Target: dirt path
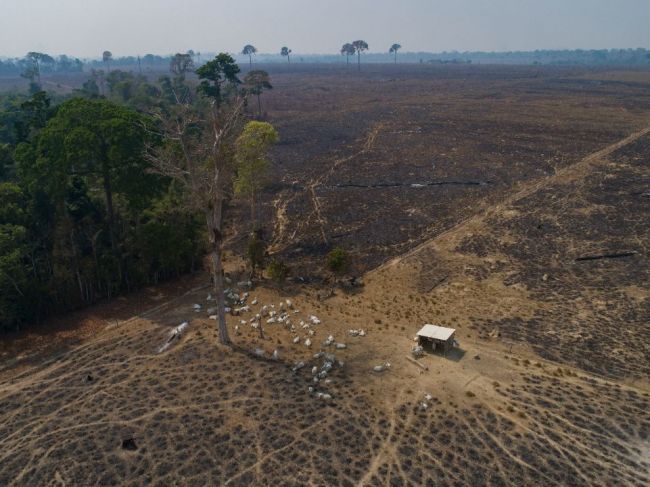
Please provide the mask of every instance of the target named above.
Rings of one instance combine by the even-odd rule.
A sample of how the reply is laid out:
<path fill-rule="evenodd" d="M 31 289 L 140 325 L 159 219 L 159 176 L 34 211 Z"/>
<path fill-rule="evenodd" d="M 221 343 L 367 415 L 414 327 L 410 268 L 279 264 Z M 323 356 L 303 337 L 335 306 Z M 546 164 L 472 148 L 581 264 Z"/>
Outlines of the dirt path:
<path fill-rule="evenodd" d="M 425 241 L 409 251 L 381 265 L 367 274 L 372 275 L 394 266 L 425 249 L 441 238 L 460 232 L 497 214 L 509 206 L 527 197 L 541 189 L 556 182 L 584 177 L 592 163 L 607 157 L 614 152 L 636 141 L 650 132 L 650 127 L 646 127 L 617 142 L 591 154 L 578 162 L 560 170 L 550 176 L 529 183 L 497 204 L 493 205 L 483 212 L 467 217 L 449 229 Z"/>
<path fill-rule="evenodd" d="M 312 212 L 301 222 L 296 225 L 296 228 L 292 234 L 291 240 L 301 226 L 307 226 L 314 217 L 319 225 L 319 231 L 324 243 L 328 242 L 325 230 L 327 226 L 327 220 L 322 214 L 320 201 L 316 193 L 316 189 L 323 184 L 326 179 L 333 175 L 337 168 L 344 164 L 349 162 L 372 150 L 376 139 L 378 135 L 384 127 L 384 122 L 377 122 L 369 131 L 365 137 L 363 144 L 360 150 L 347 157 L 336 159 L 332 165 L 320 175 L 310 181 L 306 188 L 313 208 Z M 274 202 L 274 206 L 276 210 L 275 237 L 270 249 L 273 253 L 281 251 L 284 245 L 283 241 L 288 227 L 288 220 L 286 216 L 286 209 L 289 203 L 294 200 L 297 196 L 283 201 L 281 197 Z"/>

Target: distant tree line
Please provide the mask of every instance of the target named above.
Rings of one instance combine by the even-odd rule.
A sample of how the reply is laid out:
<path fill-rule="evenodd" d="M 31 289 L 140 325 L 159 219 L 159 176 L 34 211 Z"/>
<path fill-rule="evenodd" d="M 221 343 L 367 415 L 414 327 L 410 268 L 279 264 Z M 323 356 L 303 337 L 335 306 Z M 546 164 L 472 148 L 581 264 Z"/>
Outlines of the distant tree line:
<path fill-rule="evenodd" d="M 0 76 L 7 76 L 11 75 L 16 76 L 26 73 L 32 70 L 40 70 L 41 73 L 70 73 L 83 71 L 84 63 L 77 58 L 62 55 L 55 57 L 42 53 L 32 52 L 21 58 L 16 58 L 0 59 Z"/>

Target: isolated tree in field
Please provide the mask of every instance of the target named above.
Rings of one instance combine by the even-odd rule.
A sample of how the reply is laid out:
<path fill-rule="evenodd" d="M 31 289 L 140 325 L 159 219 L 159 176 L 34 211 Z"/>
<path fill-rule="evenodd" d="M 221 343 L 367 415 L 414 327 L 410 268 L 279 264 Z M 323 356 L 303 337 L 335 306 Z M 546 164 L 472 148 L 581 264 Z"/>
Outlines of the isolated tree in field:
<path fill-rule="evenodd" d="M 242 54 L 244 55 L 248 55 L 249 57 L 249 63 L 251 70 L 252 68 L 252 56 L 257 53 L 257 49 L 252 45 L 249 44 L 243 47 Z"/>
<path fill-rule="evenodd" d="M 349 261 L 349 255 L 343 248 L 337 247 L 327 254 L 326 262 L 328 269 L 333 272 L 338 274 L 343 273 L 348 269 Z"/>
<path fill-rule="evenodd" d="M 178 76 L 184 76 L 186 72 L 192 70 L 194 66 L 192 55 L 188 53 L 186 54 L 176 53 L 172 58 L 170 62 L 170 71 Z"/>
<path fill-rule="evenodd" d="M 235 91 L 231 97 L 223 98 L 224 82 L 236 86 L 237 66 L 225 61 L 232 58 L 226 54 L 220 54 L 201 76 L 206 76 L 207 88 L 199 90 L 204 96 L 193 105 L 186 103 L 178 103 L 170 107 L 167 113 L 158 115 L 163 146 L 153 146 L 148 149 L 147 156 L 157 172 L 172 178 L 182 187 L 188 207 L 204 214 L 208 233 L 211 269 L 214 291 L 217 300 L 219 339 L 222 344 L 231 344 L 226 324 L 222 258 L 224 203 L 231 193 L 234 173 L 233 157 L 235 140 L 241 131 L 243 119 L 244 98 Z M 224 75 L 224 66 L 229 75 Z"/>
<path fill-rule="evenodd" d="M 253 225 L 253 231 L 257 230 L 258 217 L 257 212 L 258 195 L 268 182 L 271 165 L 268 155 L 269 148 L 278 141 L 278 133 L 272 125 L 266 122 L 250 121 L 235 142 L 235 151 L 236 175 L 234 183 L 235 194 L 249 198 L 251 207 L 251 218 Z"/>
<path fill-rule="evenodd" d="M 286 46 L 281 48 L 281 54 L 283 57 L 287 57 L 288 62 L 290 65 L 291 61 L 290 56 L 292 52 L 293 51 Z"/>
<path fill-rule="evenodd" d="M 103 52 L 102 57 L 103 62 L 105 63 L 107 67 L 107 71 L 110 71 L 110 63 L 112 60 L 113 55 L 112 54 L 110 51 L 107 50 Z"/>
<path fill-rule="evenodd" d="M 392 45 L 389 50 L 389 53 L 394 54 L 394 61 L 396 65 L 397 63 L 397 54 L 399 50 L 400 50 L 402 46 L 399 44 L 396 43 Z"/>
<path fill-rule="evenodd" d="M 347 43 L 342 46 L 341 50 L 341 54 L 346 56 L 346 64 L 350 65 L 349 64 L 349 60 L 350 56 L 354 56 L 356 53 L 356 49 L 351 43 Z"/>
<path fill-rule="evenodd" d="M 358 68 L 360 71 L 360 65 L 361 53 L 367 50 L 368 50 L 369 46 L 368 45 L 365 41 L 361 40 L 357 40 L 352 43 L 352 44 L 356 51 L 358 58 Z"/>
<path fill-rule="evenodd" d="M 262 117 L 261 95 L 264 90 L 268 90 L 273 88 L 270 82 L 270 78 L 268 72 L 261 70 L 255 70 L 248 72 L 244 79 L 244 83 L 247 92 L 257 96 L 259 117 Z"/>
<path fill-rule="evenodd" d="M 218 108 L 227 96 L 227 92 L 229 87 L 231 92 L 236 92 L 236 86 L 241 83 L 237 75 L 241 71 L 233 58 L 230 54 L 221 53 L 212 60 L 197 69 L 196 73 L 201 81 L 197 90 L 201 94 L 212 99 L 216 104 Z"/>
<path fill-rule="evenodd" d="M 27 68 L 23 76 L 29 79 L 33 82 L 37 78 L 39 87 L 41 86 L 41 69 L 43 65 L 53 65 L 55 62 L 54 58 L 53 58 L 47 54 L 38 52 L 30 52 L 26 55 L 26 59 L 31 63 L 31 68 Z"/>

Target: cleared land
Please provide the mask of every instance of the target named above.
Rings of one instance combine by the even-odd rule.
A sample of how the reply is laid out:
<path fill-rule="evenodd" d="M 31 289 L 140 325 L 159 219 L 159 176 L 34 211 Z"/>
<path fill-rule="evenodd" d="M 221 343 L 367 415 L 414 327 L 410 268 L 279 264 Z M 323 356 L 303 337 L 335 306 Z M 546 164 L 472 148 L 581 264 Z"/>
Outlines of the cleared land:
<path fill-rule="evenodd" d="M 27 334 L 2 343 L 4 367 L 0 368 L 0 485 L 153 484 L 278 485 L 648 485 L 650 467 L 650 303 L 648 249 L 650 242 L 650 97 L 650 75 L 579 70 L 478 67 L 378 69 L 358 77 L 320 69 L 275 74 L 275 91 L 265 99 L 270 118 L 279 126 L 284 142 L 275 153 L 280 183 L 265 195 L 269 229 L 274 228 L 275 250 L 296 263 L 296 274 L 317 277 L 323 254 L 333 243 L 349 247 L 358 257 L 357 272 L 365 272 L 363 289 L 318 299 L 326 285 L 261 286 L 251 291 L 251 310 L 229 320 L 239 351 L 217 346 L 214 321 L 207 319 L 206 276 L 201 275 L 74 315 L 52 335 Z M 415 332 L 425 321 L 456 328 L 460 347 L 447 358 L 430 354 L 420 360 L 427 372 L 407 361 Z M 267 324 L 264 339 L 246 322 L 265 305 L 280 303 L 291 299 L 290 324 Z M 189 319 L 189 332 L 164 352 L 157 353 L 171 327 Z M 313 357 L 320 350 L 334 355 L 331 371 L 314 383 L 312 367 L 320 374 L 327 357 Z M 240 280 L 241 261 L 232 256 L 227 263 L 235 283 Z M 136 450 L 121 448 L 126 438 L 134 438 Z M 84 339 L 71 345 L 78 323 Z M 323 344 L 331 335 L 346 348 Z M 372 367 L 388 362 L 391 368 L 378 374 Z M 315 314 L 323 323 L 302 327 Z M 366 336 L 350 336 L 350 329 L 364 329 Z M 58 344 L 49 350 L 42 346 L 46 339 Z M 253 349 L 264 350 L 264 357 L 252 357 Z M 620 254 L 616 258 L 579 259 Z"/>

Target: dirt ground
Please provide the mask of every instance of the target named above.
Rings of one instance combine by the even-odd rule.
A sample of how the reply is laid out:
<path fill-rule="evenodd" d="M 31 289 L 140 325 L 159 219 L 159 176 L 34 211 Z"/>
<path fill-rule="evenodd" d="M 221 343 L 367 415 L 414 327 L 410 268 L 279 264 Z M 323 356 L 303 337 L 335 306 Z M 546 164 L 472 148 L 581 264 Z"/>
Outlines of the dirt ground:
<path fill-rule="evenodd" d="M 282 107 L 291 121 L 279 129 L 287 142 L 275 154 L 284 183 L 266 195 L 268 216 L 279 255 L 294 256 L 297 272 L 318 275 L 319 256 L 345 227 L 365 286 L 322 298 L 329 285 L 289 283 L 281 288 L 266 282 L 251 289 L 240 286 L 242 263 L 232 254 L 226 261 L 234 289 L 251 309 L 228 319 L 235 348 L 220 347 L 210 312 L 208 277 L 202 273 L 64 318 L 47 334 L 42 327 L 2 342 L 0 377 L 0 485 L 447 485 L 451 486 L 646 485 L 650 482 L 650 317 L 649 216 L 650 121 L 647 91 L 637 90 L 640 75 L 601 73 L 486 68 L 476 71 L 452 68 L 428 72 L 367 73 L 365 80 L 395 79 L 387 90 L 371 87 L 359 94 L 357 78 L 329 72 L 279 73 L 267 110 L 276 117 Z M 409 149 L 420 155 L 422 167 L 445 151 L 452 124 L 403 136 L 399 144 L 385 136 L 387 127 L 401 126 L 388 107 L 402 105 L 412 114 L 426 92 L 447 102 L 447 119 L 461 124 L 454 131 L 459 150 L 442 169 L 408 169 Z M 429 354 L 419 360 L 425 371 L 408 360 L 415 332 L 426 322 L 455 328 L 458 345 L 448 356 Z M 496 182 L 480 186 L 381 187 L 376 182 L 409 183 L 460 178 Z M 489 92 L 508 94 L 503 107 L 477 111 Z M 514 113 L 543 121 L 540 126 L 495 121 Z M 162 351 L 171 329 L 184 321 L 190 324 L 181 338 Z M 276 315 L 263 318 L 264 339 L 249 321 L 265 307 Z M 348 119 L 352 136 L 336 139 L 329 133 Z M 416 223 L 398 223 L 406 207 L 421 213 Z M 495 129 L 507 137 L 495 153 L 480 145 L 497 140 Z M 353 111 L 377 111 L 375 123 Z M 349 181 L 376 187 L 336 187 Z M 486 130 L 467 131 L 471 120 Z M 288 321 L 265 323 L 286 313 Z M 354 205 L 339 194 L 350 190 Z M 369 235 L 365 246 L 354 237 Z M 580 260 L 614 254 L 626 256 Z"/>

